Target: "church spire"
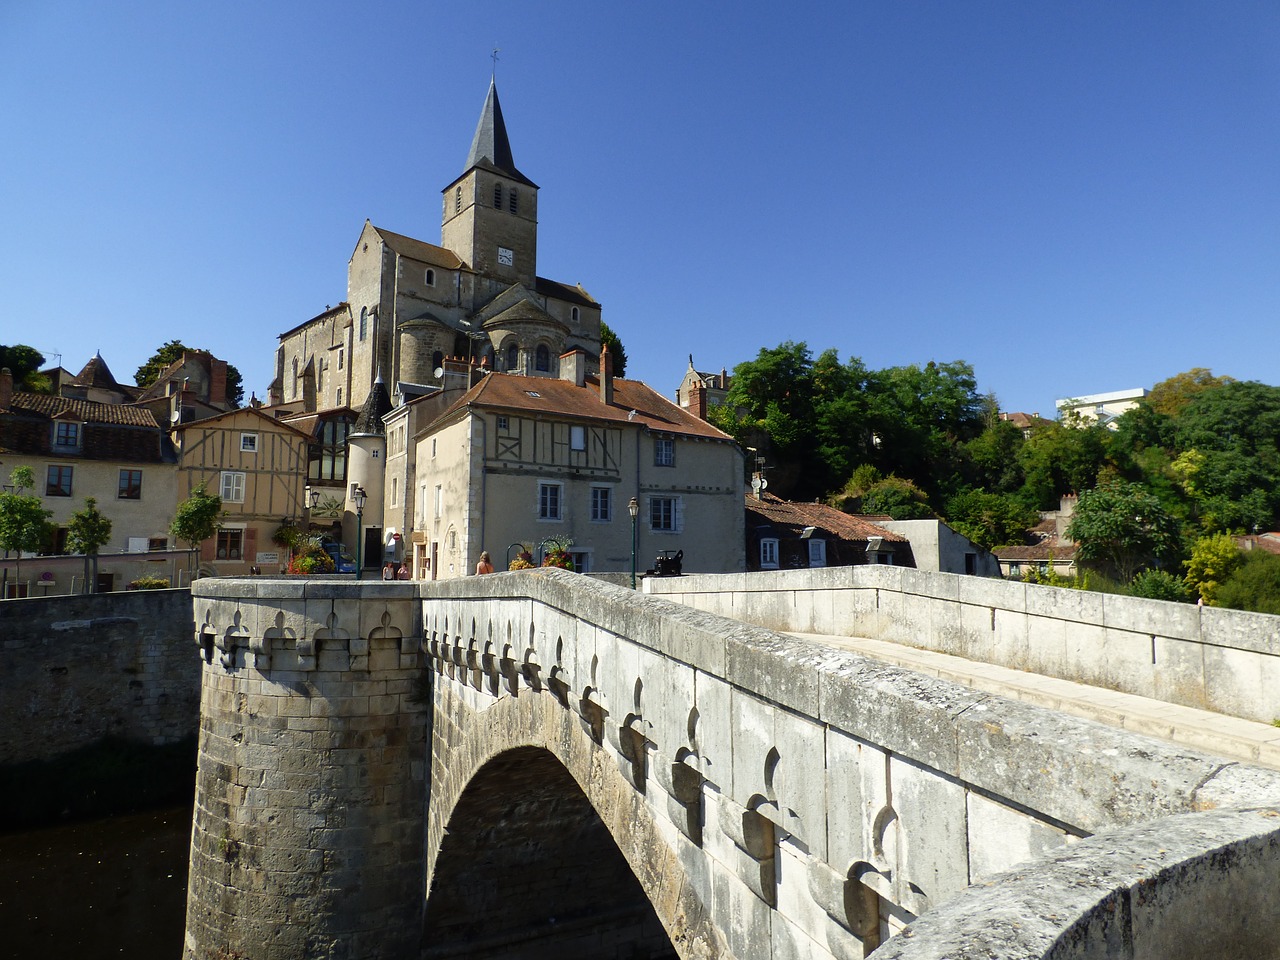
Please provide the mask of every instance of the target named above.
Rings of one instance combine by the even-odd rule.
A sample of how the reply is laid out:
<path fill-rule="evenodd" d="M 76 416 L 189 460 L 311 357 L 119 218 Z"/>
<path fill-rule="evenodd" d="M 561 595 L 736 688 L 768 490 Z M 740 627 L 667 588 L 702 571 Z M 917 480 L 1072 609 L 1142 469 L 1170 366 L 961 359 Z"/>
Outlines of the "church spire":
<path fill-rule="evenodd" d="M 495 170 L 512 179 L 533 186 L 537 186 L 516 169 L 494 81 L 491 77 L 491 82 L 479 122 L 477 126 L 466 164 L 466 171 L 478 166 Z"/>

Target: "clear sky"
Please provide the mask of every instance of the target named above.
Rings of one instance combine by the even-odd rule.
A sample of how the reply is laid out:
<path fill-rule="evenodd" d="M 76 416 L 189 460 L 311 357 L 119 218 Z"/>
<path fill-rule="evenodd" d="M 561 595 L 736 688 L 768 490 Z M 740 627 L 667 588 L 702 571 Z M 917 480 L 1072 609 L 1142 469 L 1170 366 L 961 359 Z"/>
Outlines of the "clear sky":
<path fill-rule="evenodd" d="M 28 342 L 75 372 L 98 350 L 122 382 L 164 341 L 177 338 L 234 362 L 260 397 L 271 379 L 277 335 L 345 298 L 346 264 L 364 222 L 438 243 L 441 189 L 462 172 L 498 45 L 497 83 L 518 167 L 540 185 L 539 274 L 587 287 L 629 351 L 629 373 L 671 396 L 692 354 L 699 370 L 727 368 L 789 338 L 874 367 L 964 359 L 1005 410 L 1052 413 L 1054 398 L 1145 386 L 1193 366 L 1274 384 L 1280 277 L 1280 5 L 1274 1 L 892 0 L 785 4 L 753 2 L 352 2 L 0 0 L 0 343 Z"/>

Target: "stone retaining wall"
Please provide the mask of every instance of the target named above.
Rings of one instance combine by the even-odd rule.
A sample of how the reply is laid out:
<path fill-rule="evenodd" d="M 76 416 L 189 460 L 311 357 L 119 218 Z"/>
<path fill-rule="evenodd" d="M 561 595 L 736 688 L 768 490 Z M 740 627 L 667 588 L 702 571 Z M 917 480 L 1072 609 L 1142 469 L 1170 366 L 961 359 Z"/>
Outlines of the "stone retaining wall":
<path fill-rule="evenodd" d="M 702 609 L 776 630 L 879 639 L 1267 723 L 1280 716 L 1280 617 L 1275 616 L 960 575 L 932 573 L 887 566 L 849 567 L 645 580 L 644 591 Z"/>
<path fill-rule="evenodd" d="M 189 590 L 181 589 L 0 601 L 0 765 L 51 759 L 109 736 L 151 745 L 171 744 L 193 735 L 198 725 L 200 672 L 192 656 L 192 616 Z"/>

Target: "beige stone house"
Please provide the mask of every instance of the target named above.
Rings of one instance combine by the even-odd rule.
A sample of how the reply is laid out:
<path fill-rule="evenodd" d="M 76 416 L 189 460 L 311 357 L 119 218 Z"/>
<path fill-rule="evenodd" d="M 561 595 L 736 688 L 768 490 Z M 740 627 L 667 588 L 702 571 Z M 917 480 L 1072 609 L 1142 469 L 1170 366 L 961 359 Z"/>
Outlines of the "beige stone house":
<path fill-rule="evenodd" d="M 191 423 L 179 424 L 173 434 L 180 456 L 176 497 L 180 503 L 200 486 L 222 498 L 223 522 L 217 535 L 201 544 L 200 567 L 203 574 L 222 576 L 247 574 L 255 565 L 264 573 L 277 573 L 287 560 L 286 552 L 272 541 L 273 534 L 285 522 L 300 522 L 304 514 L 310 436 L 250 406 Z"/>
<path fill-rule="evenodd" d="M 644 572 L 662 552 L 682 550 L 685 572 L 731 572 L 744 570 L 743 452 L 730 437 L 682 409 L 638 381 L 612 378 L 607 350 L 597 365 L 581 349 L 558 356 L 559 379 L 536 378 L 491 372 L 413 437 L 414 505 L 406 533 L 416 577 L 447 579 L 472 574 L 481 551 L 488 551 L 499 571 L 522 549 L 537 555 L 555 542 L 567 548 L 579 572 L 628 572 L 632 561 L 632 519 L 627 505 L 636 499 L 636 567 Z M 400 427 L 393 414 L 389 421 L 394 432 Z"/>
<path fill-rule="evenodd" d="M 349 260 L 346 299 L 280 335 L 270 405 L 301 404 L 302 411 L 361 406 L 380 374 L 393 395 L 399 382 L 440 387 L 449 358 L 482 362 L 490 369 L 533 376 L 556 377 L 560 354 L 580 346 L 594 359 L 600 348 L 601 306 L 581 287 L 537 276 L 538 186 L 516 168 L 496 90 L 491 84 L 462 174 L 444 188 L 440 245 L 416 239 L 365 222 Z"/>
<path fill-rule="evenodd" d="M 143 555 L 169 547 L 168 529 L 176 501 L 176 456 L 161 427 L 149 411 L 118 403 L 14 391 L 12 377 L 7 370 L 0 372 L 0 471 L 6 484 L 14 467 L 29 466 L 35 475 L 36 488 L 32 491 L 52 513 L 55 537 L 40 553 L 46 556 L 66 553 L 67 526 L 72 514 L 84 508 L 86 498 L 94 497 L 99 510 L 112 521 L 111 540 L 99 550 L 101 555 L 114 557 L 113 562 L 100 564 L 97 589 L 107 592 L 146 572 L 147 557 L 138 561 L 145 566 L 125 564 L 122 555 Z M 29 593 L 68 593 L 83 587 L 69 582 L 83 572 L 75 565 L 26 565 L 23 570 L 40 580 Z"/>

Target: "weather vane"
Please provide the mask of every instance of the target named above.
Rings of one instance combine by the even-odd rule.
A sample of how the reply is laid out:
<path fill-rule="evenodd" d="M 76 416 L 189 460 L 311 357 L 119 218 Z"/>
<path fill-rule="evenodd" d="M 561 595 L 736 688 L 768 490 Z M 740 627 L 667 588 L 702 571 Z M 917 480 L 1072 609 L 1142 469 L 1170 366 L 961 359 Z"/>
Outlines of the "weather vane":
<path fill-rule="evenodd" d="M 493 64 L 491 75 L 491 79 L 496 79 L 496 65 L 499 59 L 498 55 L 500 48 L 495 45 L 491 57 Z"/>

